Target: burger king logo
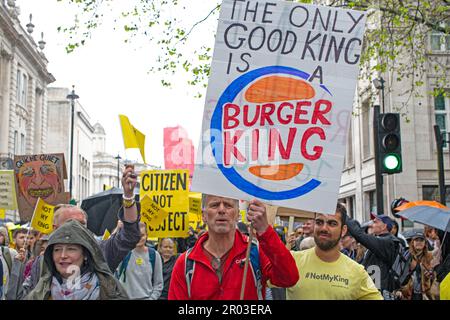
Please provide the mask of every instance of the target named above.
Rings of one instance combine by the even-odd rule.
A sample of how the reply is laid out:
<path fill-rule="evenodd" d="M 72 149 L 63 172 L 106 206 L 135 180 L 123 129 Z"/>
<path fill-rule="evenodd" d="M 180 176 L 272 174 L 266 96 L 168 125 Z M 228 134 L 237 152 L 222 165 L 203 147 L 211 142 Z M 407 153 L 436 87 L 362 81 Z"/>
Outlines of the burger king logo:
<path fill-rule="evenodd" d="M 319 179 L 310 178 L 303 172 L 306 166 L 310 166 L 322 157 L 326 140 L 326 128 L 331 126 L 330 113 L 333 107 L 331 92 L 323 85 L 315 85 L 310 82 L 311 75 L 298 69 L 280 66 L 270 66 L 254 70 L 244 74 L 232 82 L 221 95 L 212 114 L 210 129 L 210 141 L 214 158 L 218 167 L 229 182 L 242 191 L 253 196 L 268 200 L 286 200 L 306 195 L 318 187 L 321 183 Z"/>

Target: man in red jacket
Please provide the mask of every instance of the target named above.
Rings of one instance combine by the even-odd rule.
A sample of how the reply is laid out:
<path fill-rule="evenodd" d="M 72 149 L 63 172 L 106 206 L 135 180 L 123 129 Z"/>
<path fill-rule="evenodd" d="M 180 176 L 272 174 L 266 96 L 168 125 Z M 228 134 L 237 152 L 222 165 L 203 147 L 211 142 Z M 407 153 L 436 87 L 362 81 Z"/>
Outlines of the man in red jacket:
<path fill-rule="evenodd" d="M 212 195 L 203 195 L 202 203 L 203 211 L 203 220 L 208 226 L 208 231 L 199 238 L 192 250 L 183 253 L 177 261 L 173 270 L 169 290 L 169 300 L 185 300 L 189 299 L 198 300 L 206 299 L 211 300 L 239 300 L 244 271 L 246 251 L 248 244 L 248 238 L 241 234 L 236 228 L 239 212 L 238 200 Z M 249 205 L 247 219 L 251 222 L 256 234 L 259 244 L 259 261 L 262 287 L 258 288 L 258 282 L 255 277 L 250 263 L 248 268 L 244 296 L 244 300 L 256 300 L 264 296 L 266 281 L 270 280 L 272 284 L 278 287 L 290 287 L 297 283 L 299 276 L 294 260 L 273 229 L 268 223 L 265 206 L 259 200 L 252 200 Z M 185 267 L 190 264 L 190 268 Z M 187 276 L 189 272 L 193 273 Z"/>

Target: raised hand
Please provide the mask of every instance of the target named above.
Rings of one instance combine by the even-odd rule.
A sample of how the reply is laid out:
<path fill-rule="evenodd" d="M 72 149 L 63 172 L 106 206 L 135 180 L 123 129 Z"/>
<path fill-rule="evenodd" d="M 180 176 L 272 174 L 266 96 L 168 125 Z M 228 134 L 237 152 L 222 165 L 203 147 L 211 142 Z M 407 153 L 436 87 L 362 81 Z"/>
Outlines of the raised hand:
<path fill-rule="evenodd" d="M 126 165 L 126 166 L 123 172 L 122 181 L 121 179 L 123 189 L 124 191 L 124 196 L 128 198 L 134 197 L 134 189 L 137 183 L 137 176 L 134 170 L 134 165 L 129 164 L 131 165 Z"/>
<path fill-rule="evenodd" d="M 259 235 L 263 234 L 267 229 L 269 225 L 266 212 L 266 208 L 262 202 L 256 199 L 253 199 L 249 204 L 247 212 L 247 220 L 251 223 L 253 227 Z"/>

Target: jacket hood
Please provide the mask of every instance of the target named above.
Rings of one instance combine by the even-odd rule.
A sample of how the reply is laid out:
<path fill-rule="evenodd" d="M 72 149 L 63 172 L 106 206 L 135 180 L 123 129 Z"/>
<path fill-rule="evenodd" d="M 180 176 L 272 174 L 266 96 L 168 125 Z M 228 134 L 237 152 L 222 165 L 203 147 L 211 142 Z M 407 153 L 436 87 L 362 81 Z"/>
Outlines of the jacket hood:
<path fill-rule="evenodd" d="M 52 251 L 55 244 L 78 244 L 85 248 L 90 254 L 93 260 L 94 269 L 95 271 L 107 274 L 111 273 L 109 268 L 103 256 L 103 254 L 95 238 L 91 234 L 89 230 L 75 220 L 69 220 L 61 226 L 50 235 L 48 245 L 44 254 L 44 259 L 47 265 L 53 265 Z"/>
<path fill-rule="evenodd" d="M 50 270 L 54 270 L 54 265 L 52 256 L 53 246 L 56 244 L 77 244 L 83 246 L 90 254 L 92 258 L 93 270 L 99 279 L 100 285 L 100 300 L 107 300 L 128 299 L 126 292 L 111 272 L 104 258 L 103 253 L 95 238 L 91 234 L 91 232 L 77 221 L 73 220 L 69 220 L 56 230 L 50 235 L 48 245 L 44 254 L 44 261 L 48 268 L 44 275 L 40 279 L 36 286 L 25 299 L 28 300 L 43 300 L 48 299 L 50 295 L 51 285 L 53 275 Z"/>

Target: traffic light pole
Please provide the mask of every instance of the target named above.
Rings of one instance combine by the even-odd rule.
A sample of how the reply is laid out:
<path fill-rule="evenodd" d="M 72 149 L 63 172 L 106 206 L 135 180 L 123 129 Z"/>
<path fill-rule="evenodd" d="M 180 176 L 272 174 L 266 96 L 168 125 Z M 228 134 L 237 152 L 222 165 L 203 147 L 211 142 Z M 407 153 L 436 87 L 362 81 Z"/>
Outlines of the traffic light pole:
<path fill-rule="evenodd" d="M 377 210 L 376 214 L 384 214 L 383 183 L 383 177 L 381 171 L 380 165 L 378 160 L 380 152 L 379 148 L 378 135 L 378 121 L 380 114 L 380 105 L 374 105 L 374 116 L 373 123 L 374 135 L 373 133 L 374 139 L 375 172 L 376 194 L 377 206 Z"/>
<path fill-rule="evenodd" d="M 440 202 L 441 204 L 446 205 L 445 179 L 444 175 L 443 154 L 443 142 L 441 132 L 438 125 L 434 125 L 434 130 L 437 148 L 438 171 L 439 188 Z"/>

